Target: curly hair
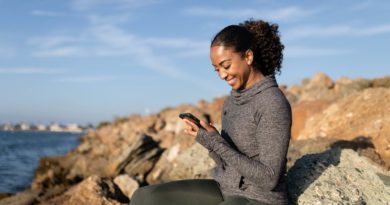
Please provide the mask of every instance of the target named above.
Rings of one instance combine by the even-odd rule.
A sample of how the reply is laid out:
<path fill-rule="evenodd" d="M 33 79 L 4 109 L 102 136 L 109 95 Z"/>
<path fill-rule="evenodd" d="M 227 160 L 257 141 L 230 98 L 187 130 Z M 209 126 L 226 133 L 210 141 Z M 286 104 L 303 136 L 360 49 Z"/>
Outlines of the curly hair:
<path fill-rule="evenodd" d="M 252 50 L 253 54 L 254 54 L 253 67 L 258 70 L 264 75 L 274 75 L 280 73 L 283 59 L 283 53 L 284 45 L 281 43 L 277 24 L 273 24 L 260 20 L 255 20 L 251 19 L 237 25 L 231 25 L 226 27 L 216 34 L 211 43 L 211 46 L 220 46 L 231 47 L 234 51 L 239 53 L 243 56 L 248 49 Z"/>

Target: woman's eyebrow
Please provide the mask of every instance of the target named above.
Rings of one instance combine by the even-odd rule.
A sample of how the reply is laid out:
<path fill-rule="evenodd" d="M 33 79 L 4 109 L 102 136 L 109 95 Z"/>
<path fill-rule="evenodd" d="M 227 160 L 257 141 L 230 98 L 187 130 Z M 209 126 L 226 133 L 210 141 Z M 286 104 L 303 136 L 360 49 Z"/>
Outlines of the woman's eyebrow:
<path fill-rule="evenodd" d="M 222 60 L 218 65 L 222 65 L 224 62 L 232 60 L 230 59 L 224 59 L 226 60 Z M 215 67 L 217 65 L 211 64 Z"/>

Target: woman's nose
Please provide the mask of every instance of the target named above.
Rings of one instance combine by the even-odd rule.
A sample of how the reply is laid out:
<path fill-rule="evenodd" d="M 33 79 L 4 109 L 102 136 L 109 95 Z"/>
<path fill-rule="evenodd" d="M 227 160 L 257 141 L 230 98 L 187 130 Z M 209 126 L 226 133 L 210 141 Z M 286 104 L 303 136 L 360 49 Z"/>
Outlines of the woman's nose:
<path fill-rule="evenodd" d="M 227 76 L 227 73 L 225 72 L 221 69 L 218 73 L 220 78 L 222 79 L 220 80 L 225 80 Z"/>

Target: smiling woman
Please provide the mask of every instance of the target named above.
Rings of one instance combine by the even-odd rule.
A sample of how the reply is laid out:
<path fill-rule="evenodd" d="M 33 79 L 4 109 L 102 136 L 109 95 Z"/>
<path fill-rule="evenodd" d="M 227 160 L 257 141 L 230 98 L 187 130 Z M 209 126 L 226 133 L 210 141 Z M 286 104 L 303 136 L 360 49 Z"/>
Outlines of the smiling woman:
<path fill-rule="evenodd" d="M 216 163 L 213 173 L 214 179 L 192 180 L 184 180 L 144 187 L 137 190 L 131 200 L 131 205 L 158 205 L 192 204 L 213 205 L 237 205 L 249 204 L 253 205 L 270 204 L 288 204 L 285 179 L 286 165 L 286 157 L 290 138 L 291 122 L 291 110 L 290 105 L 278 86 L 274 75 L 280 72 L 281 64 L 283 57 L 282 51 L 284 47 L 280 41 L 277 25 L 262 21 L 249 20 L 237 25 L 227 26 L 218 33 L 211 42 L 210 51 L 211 61 L 221 80 L 225 80 L 232 88 L 230 96 L 225 100 L 222 112 L 222 129 L 220 134 L 213 125 L 202 121 L 200 126 L 185 118 L 184 119 L 188 126 L 185 131 L 208 150 L 210 156 Z"/>

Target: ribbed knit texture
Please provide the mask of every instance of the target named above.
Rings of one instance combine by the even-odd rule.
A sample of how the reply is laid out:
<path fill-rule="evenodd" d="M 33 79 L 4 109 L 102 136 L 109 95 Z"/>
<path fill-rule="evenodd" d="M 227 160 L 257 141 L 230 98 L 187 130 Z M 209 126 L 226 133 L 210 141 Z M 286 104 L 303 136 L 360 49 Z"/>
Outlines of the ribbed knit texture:
<path fill-rule="evenodd" d="M 214 178 L 220 185 L 222 192 L 225 196 L 239 195 L 271 204 L 287 204 L 287 192 L 285 180 L 286 164 L 286 158 L 290 137 L 290 133 L 292 120 L 291 115 L 291 108 L 289 103 L 284 95 L 278 87 L 274 76 L 267 76 L 249 88 L 241 91 L 232 90 L 230 96 L 225 100 L 222 112 L 222 127 L 221 134 L 216 132 L 210 133 L 203 129 L 199 130 L 196 140 L 209 150 L 211 158 L 215 159 L 216 165 L 213 171 Z"/>

